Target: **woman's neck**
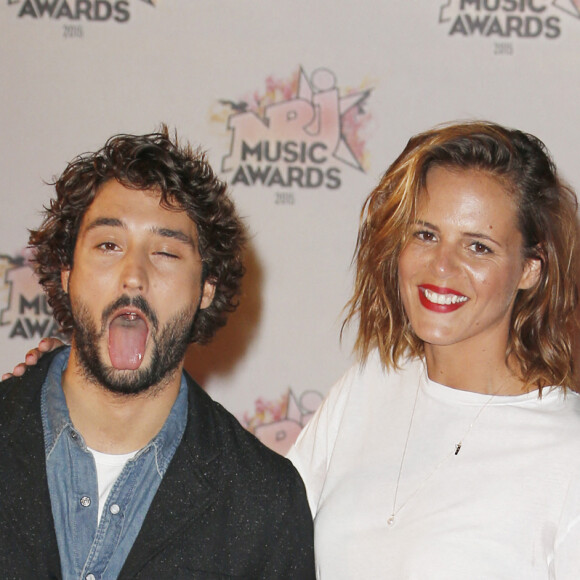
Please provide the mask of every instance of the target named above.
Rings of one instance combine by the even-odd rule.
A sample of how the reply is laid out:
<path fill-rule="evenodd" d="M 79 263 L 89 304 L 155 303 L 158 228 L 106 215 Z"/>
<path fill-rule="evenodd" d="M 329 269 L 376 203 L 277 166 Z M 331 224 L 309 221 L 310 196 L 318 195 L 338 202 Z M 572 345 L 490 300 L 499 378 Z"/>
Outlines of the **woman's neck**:
<path fill-rule="evenodd" d="M 515 364 L 509 364 L 505 359 L 505 349 L 494 349 L 495 352 L 484 349 L 474 352 L 473 349 L 464 348 L 460 345 L 440 346 L 425 344 L 425 357 L 429 379 L 453 388 L 485 394 L 510 395 L 520 395 L 531 390 L 520 377 Z"/>

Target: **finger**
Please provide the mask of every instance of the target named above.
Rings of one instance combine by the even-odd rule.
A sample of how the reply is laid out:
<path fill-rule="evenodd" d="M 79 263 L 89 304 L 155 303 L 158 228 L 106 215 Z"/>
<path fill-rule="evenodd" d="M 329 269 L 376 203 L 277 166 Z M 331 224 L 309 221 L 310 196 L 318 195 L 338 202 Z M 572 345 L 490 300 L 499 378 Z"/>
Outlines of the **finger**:
<path fill-rule="evenodd" d="M 37 364 L 39 360 L 44 354 L 53 350 L 65 344 L 59 339 L 52 337 L 42 338 L 37 347 L 27 352 L 24 363 L 20 363 L 14 367 L 12 373 L 4 373 L 0 379 L 3 381 L 13 376 L 20 377 L 25 373 L 27 366 L 33 366 Z"/>
<path fill-rule="evenodd" d="M 9 378 L 12 376 L 18 377 L 22 376 L 25 372 L 28 366 L 24 363 L 19 363 L 19 364 L 15 366 L 12 372 L 13 373 L 6 373 L 2 376 L 2 380 L 6 380 L 4 379 Z"/>
<path fill-rule="evenodd" d="M 25 357 L 25 362 L 20 364 L 15 367 L 15 370 L 22 365 L 27 366 L 31 366 L 36 365 L 38 361 L 42 356 L 43 353 L 40 352 L 38 348 L 34 348 L 27 353 Z"/>
<path fill-rule="evenodd" d="M 53 337 L 44 337 L 39 343 L 37 350 L 42 353 L 46 353 L 56 349 L 65 344 L 57 338 Z"/>

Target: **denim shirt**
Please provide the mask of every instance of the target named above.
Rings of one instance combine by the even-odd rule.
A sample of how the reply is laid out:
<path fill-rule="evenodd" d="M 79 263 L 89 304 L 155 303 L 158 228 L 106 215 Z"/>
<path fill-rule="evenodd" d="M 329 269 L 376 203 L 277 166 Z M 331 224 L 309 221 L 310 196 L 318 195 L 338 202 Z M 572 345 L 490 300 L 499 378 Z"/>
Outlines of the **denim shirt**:
<path fill-rule="evenodd" d="M 61 384 L 61 378 L 68 361 L 70 348 L 55 356 L 43 385 L 41 397 L 41 410 L 44 434 L 48 483 L 64 580 L 107 580 L 117 578 L 137 536 L 154 496 L 183 435 L 187 420 L 187 384 L 183 376 L 179 394 L 161 431 L 127 463 L 111 489 L 98 524 L 98 488 L 95 462 L 82 437 L 72 424 Z"/>

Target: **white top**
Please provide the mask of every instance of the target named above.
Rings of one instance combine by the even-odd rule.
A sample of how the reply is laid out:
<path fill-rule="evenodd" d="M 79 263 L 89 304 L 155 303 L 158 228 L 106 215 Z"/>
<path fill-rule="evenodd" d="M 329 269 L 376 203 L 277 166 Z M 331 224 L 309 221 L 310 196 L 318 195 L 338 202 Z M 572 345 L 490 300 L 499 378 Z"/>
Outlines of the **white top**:
<path fill-rule="evenodd" d="M 125 465 L 139 451 L 135 451 L 125 454 L 108 454 L 102 453 L 87 447 L 94 457 L 97 474 L 99 500 L 98 507 L 98 522 L 100 523 L 101 516 L 108 497 L 116 480 L 121 473 Z"/>
<path fill-rule="evenodd" d="M 399 372 L 385 373 L 375 352 L 363 367 L 355 365 L 331 391 L 288 455 L 304 479 L 315 520 L 315 543 L 318 579 L 327 580 L 353 579 L 486 580 L 580 579 L 580 396 L 557 388 L 545 389 L 541 400 L 536 392 L 519 396 L 490 396 L 450 388 L 428 380 L 422 361 L 411 361 Z M 410 434 L 398 486 L 394 525 L 386 524 L 393 507 L 405 441 Z M 458 455 L 453 454 L 460 439 L 463 443 Z M 416 395 L 415 415 L 409 432 L 409 428 Z"/>

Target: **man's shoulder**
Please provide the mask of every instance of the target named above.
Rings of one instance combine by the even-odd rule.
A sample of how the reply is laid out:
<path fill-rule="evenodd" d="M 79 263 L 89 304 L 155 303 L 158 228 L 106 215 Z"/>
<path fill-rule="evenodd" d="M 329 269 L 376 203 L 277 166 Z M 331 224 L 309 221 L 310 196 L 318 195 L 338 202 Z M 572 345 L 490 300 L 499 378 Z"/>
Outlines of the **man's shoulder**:
<path fill-rule="evenodd" d="M 290 461 L 261 443 L 255 436 L 242 426 L 237 418 L 219 403 L 215 401 L 194 381 L 188 376 L 190 415 L 190 427 L 189 431 L 190 443 L 197 447 L 202 446 L 201 453 L 218 460 L 223 469 L 234 470 L 248 477 L 264 480 L 274 479 L 279 482 L 284 480 L 284 474 L 290 480 L 295 480 L 297 473 Z M 195 437 L 196 441 L 191 441 L 191 437 Z"/>
<path fill-rule="evenodd" d="M 22 414 L 30 410 L 31 406 L 35 404 L 39 399 L 41 389 L 51 364 L 55 356 L 63 349 L 59 349 L 43 356 L 36 366 L 28 368 L 23 376 L 19 377 L 12 377 L 0 383 L 0 428 L 5 429 L 8 423 L 19 419 Z"/>

